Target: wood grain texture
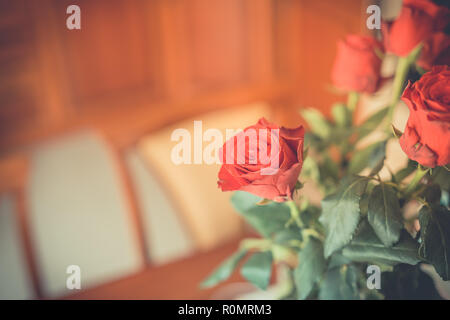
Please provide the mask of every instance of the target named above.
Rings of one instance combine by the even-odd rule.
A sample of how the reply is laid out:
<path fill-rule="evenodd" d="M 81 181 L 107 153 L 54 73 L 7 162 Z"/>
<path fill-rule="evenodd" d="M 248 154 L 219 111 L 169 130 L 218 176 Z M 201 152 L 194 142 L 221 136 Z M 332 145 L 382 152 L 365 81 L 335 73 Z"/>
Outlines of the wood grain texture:
<path fill-rule="evenodd" d="M 239 1 L 207 0 L 140 1 L 136 0 L 118 0 L 78 1 L 82 11 L 82 29 L 69 31 L 65 26 L 65 8 L 71 1 L 41 0 L 38 5 L 32 0 L 22 0 L 14 7 L 2 0 L 3 6 L 16 14 L 8 15 L 7 26 L 16 26 L 1 33 L 18 39 L 23 22 L 29 15 L 34 32 L 29 34 L 30 39 L 15 47 L 8 42 L 0 41 L 0 64 L 12 49 L 16 50 L 20 70 L 28 70 L 18 92 L 11 90 L 3 94 L 4 101 L 11 101 L 2 108 L 3 119 L 0 141 L 0 153 L 39 141 L 44 138 L 82 126 L 98 127 L 115 117 L 119 120 L 134 113 L 146 118 L 155 117 L 161 121 L 146 121 L 146 131 L 155 130 L 190 113 L 201 113 L 211 108 L 221 108 L 224 103 L 215 100 L 213 105 L 207 106 L 202 102 L 210 96 L 223 96 L 224 100 L 246 103 L 240 100 L 244 91 L 246 96 L 258 95 L 255 101 L 270 96 L 282 124 L 293 125 L 301 121 L 296 110 L 301 106 L 314 106 L 327 111 L 331 102 L 343 97 L 336 96 L 330 88 L 329 73 L 334 57 L 336 40 L 348 33 L 363 31 L 364 21 L 363 0 L 330 1 L 284 0 Z M 31 61 L 19 58 L 25 52 L 36 52 Z M 12 85 L 13 76 L 1 75 L 0 80 Z M 269 91 L 256 91 L 265 86 Z M 122 135 L 129 135 L 125 126 Z M 149 109 L 147 113 L 141 111 L 144 107 Z M 12 73 L 19 76 L 15 68 Z M 275 90 L 283 86 L 286 90 Z"/>

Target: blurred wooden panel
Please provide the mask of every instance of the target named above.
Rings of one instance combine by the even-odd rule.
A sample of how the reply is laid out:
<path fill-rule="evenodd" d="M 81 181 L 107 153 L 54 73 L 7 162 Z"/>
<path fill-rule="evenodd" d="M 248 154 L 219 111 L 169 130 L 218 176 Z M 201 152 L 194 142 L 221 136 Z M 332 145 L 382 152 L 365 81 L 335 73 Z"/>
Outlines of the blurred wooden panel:
<path fill-rule="evenodd" d="M 296 110 L 301 106 L 314 106 L 327 111 L 331 103 L 344 97 L 336 96 L 330 89 L 329 75 L 336 48 L 336 40 L 349 32 L 360 32 L 364 26 L 364 0 L 343 0 L 338 3 L 331 0 L 169 0 L 80 0 L 82 30 L 66 30 L 66 7 L 73 2 L 66 0 L 20 0 L 16 1 L 0 0 L 0 62 L 2 69 L 0 96 L 2 104 L 0 111 L 0 148 L 16 147 L 84 125 L 97 127 L 109 122 L 121 123 L 125 117 L 137 117 L 144 127 L 138 131 L 151 131 L 171 123 L 185 116 L 224 106 L 227 102 L 217 101 L 207 106 L 202 102 L 213 96 L 225 96 L 225 101 L 249 102 L 239 101 L 240 97 L 254 96 L 255 88 L 269 88 L 254 99 L 259 101 L 269 95 L 278 113 L 276 120 L 285 125 L 296 125 L 300 121 Z M 142 118 L 166 119 L 159 122 Z M 124 128 L 120 134 L 131 136 Z"/>
<path fill-rule="evenodd" d="M 236 0 L 230 0 L 226 1 L 218 0 L 192 0 L 186 1 L 187 12 L 189 19 L 189 29 L 187 34 L 190 40 L 191 78 L 200 86 L 212 87 L 216 86 L 242 82 L 245 78 L 247 69 L 246 66 L 246 58 L 245 54 L 248 50 L 248 46 L 247 39 L 248 33 L 245 8 L 246 1 Z"/>
<path fill-rule="evenodd" d="M 60 40 L 63 44 L 66 71 L 69 77 L 73 102 L 77 105 L 105 96 L 117 96 L 126 91 L 140 89 L 150 91 L 156 79 L 152 65 L 157 63 L 151 58 L 155 56 L 159 44 L 151 37 L 155 31 L 155 21 L 152 8 L 153 2 L 134 0 L 102 0 L 90 1 L 82 0 L 77 2 L 81 9 L 81 30 L 68 30 L 64 25 L 60 25 Z M 74 1 L 53 1 L 58 19 L 65 21 L 68 16 L 64 10 Z"/>
<path fill-rule="evenodd" d="M 28 162 L 26 156 L 22 154 L 15 154 L 0 158 L 0 193 L 20 190 L 20 189 L 24 187 L 26 183 Z"/>
<path fill-rule="evenodd" d="M 32 20 L 23 0 L 13 1 L 0 0 L 0 7 L 0 115 L 0 134 L 4 134 L 13 130 L 21 129 L 25 126 L 29 125 L 33 118 L 38 117 L 38 111 L 36 101 L 36 93 L 33 89 L 32 75 L 34 71 L 33 58 L 33 54 L 36 49 L 34 45 L 34 37 Z"/>
<path fill-rule="evenodd" d="M 273 18 L 275 22 L 274 31 L 274 71 L 277 78 L 285 81 L 291 84 L 291 94 L 284 96 L 282 100 L 275 106 L 276 116 L 276 122 L 281 125 L 290 126 L 297 126 L 299 122 L 298 108 L 299 104 L 299 99 L 302 93 L 302 80 L 305 76 L 302 71 L 301 50 L 302 52 L 304 44 L 302 41 L 301 33 L 303 28 L 302 21 L 302 1 L 296 0 L 284 0 L 282 1 L 273 1 Z"/>
<path fill-rule="evenodd" d="M 346 96 L 337 94 L 331 83 L 330 77 L 332 65 L 335 57 L 337 40 L 350 33 L 368 32 L 365 26 L 365 9 L 368 4 L 368 0 L 343 0 L 339 1 L 327 0 L 314 1 L 304 0 L 285 0 L 274 2 L 274 11 L 276 23 L 276 69 L 279 76 L 292 83 L 294 91 L 291 99 L 277 108 L 279 123 L 288 126 L 296 126 L 301 120 L 298 110 L 302 107 L 314 107 L 328 113 L 333 103 L 346 100 Z"/>
<path fill-rule="evenodd" d="M 338 2 L 334 1 L 301 1 L 301 17 L 302 21 L 301 36 L 302 49 L 301 50 L 301 60 L 302 68 L 301 95 L 300 99 L 302 106 L 311 106 L 316 107 L 325 111 L 330 109 L 332 103 L 346 98 L 335 94 L 332 88 L 330 77 L 332 67 L 336 51 L 336 41 L 341 38 L 350 33 L 355 33 L 366 32 L 365 21 L 365 9 L 364 4 L 367 2 L 363 0 L 342 0 Z"/>
<path fill-rule="evenodd" d="M 271 0 L 263 0 L 255 1 L 249 0 L 245 2 L 245 20 L 248 25 L 248 32 L 246 38 L 248 52 L 244 53 L 248 66 L 250 81 L 260 82 L 264 82 L 274 78 L 276 76 L 274 67 L 277 49 L 275 42 L 276 33 L 275 35 L 276 23 L 282 22 L 277 20 L 274 13 L 275 6 L 275 2 Z"/>
<path fill-rule="evenodd" d="M 273 21 L 271 12 L 272 0 L 253 1 L 249 0 L 175 0 L 173 1 L 158 1 L 162 35 L 162 44 L 163 48 L 166 88 L 169 96 L 179 100 L 191 96 L 207 92 L 245 85 L 251 82 L 260 82 L 273 80 Z"/>
<path fill-rule="evenodd" d="M 164 91 L 167 97 L 174 100 L 179 100 L 184 98 L 188 95 L 190 90 L 187 85 L 191 82 L 188 80 L 189 74 L 188 48 L 189 40 L 187 35 L 188 23 L 186 13 L 186 3 L 180 0 L 169 1 L 159 0 L 155 0 L 160 32 L 161 48 L 163 57 L 162 62 L 162 71 L 158 78 L 164 83 Z"/>

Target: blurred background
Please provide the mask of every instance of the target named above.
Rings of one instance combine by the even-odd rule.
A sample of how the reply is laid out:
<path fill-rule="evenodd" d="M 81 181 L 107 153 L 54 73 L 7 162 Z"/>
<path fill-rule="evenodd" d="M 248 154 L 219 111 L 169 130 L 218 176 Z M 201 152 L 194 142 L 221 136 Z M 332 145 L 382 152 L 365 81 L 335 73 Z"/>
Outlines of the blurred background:
<path fill-rule="evenodd" d="M 262 116 L 281 125 L 296 126 L 302 122 L 297 110 L 302 106 L 313 106 L 327 112 L 331 103 L 346 99 L 333 91 L 329 76 L 335 53 L 336 40 L 348 33 L 368 33 L 366 8 L 370 4 L 388 5 L 376 1 L 354 0 L 55 0 L 0 0 L 0 299 L 106 298 L 137 299 L 187 299 L 231 297 L 226 288 L 241 281 L 238 275 L 216 289 L 201 290 L 197 285 L 219 262 L 236 249 L 239 239 L 250 233 L 228 203 L 230 193 L 221 193 L 216 186 L 218 165 L 174 165 L 169 158 L 174 143 L 169 138 L 176 127 L 193 131 L 193 120 L 203 120 L 203 128 L 238 129 L 253 124 Z M 81 30 L 68 30 L 66 7 L 76 3 L 81 9 Z M 68 265 L 78 265 L 81 270 L 81 290 L 69 290 L 66 286 Z M 391 11 L 401 1 L 387 1 Z"/>

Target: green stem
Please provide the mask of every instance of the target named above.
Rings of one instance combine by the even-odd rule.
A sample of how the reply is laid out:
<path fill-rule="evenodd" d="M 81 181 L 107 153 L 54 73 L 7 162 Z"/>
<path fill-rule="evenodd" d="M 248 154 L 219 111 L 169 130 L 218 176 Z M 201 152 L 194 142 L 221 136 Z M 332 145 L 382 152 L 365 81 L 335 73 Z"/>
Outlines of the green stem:
<path fill-rule="evenodd" d="M 395 108 L 399 101 L 403 90 L 403 86 L 409 70 L 410 66 L 410 60 L 406 57 L 400 57 L 398 61 L 393 84 L 393 93 L 388 112 L 388 117 L 387 117 L 389 125 L 392 123 L 393 116 Z"/>
<path fill-rule="evenodd" d="M 303 242 L 305 242 L 308 238 L 313 237 L 317 238 L 318 239 L 323 242 L 325 239 L 326 238 L 317 231 L 317 230 L 310 228 L 306 229 L 303 229 L 302 232 Z"/>
<path fill-rule="evenodd" d="M 405 197 L 407 197 L 411 195 L 424 176 L 428 173 L 429 169 L 430 168 L 423 168 L 423 167 L 419 165 L 419 166 L 415 172 L 415 174 L 412 181 L 410 183 L 405 190 Z"/>
<path fill-rule="evenodd" d="M 245 250 L 249 250 L 253 249 L 259 251 L 266 251 L 271 249 L 272 245 L 272 241 L 269 239 L 249 238 L 242 240 L 240 244 L 240 248 Z"/>
<path fill-rule="evenodd" d="M 410 68 L 415 62 L 421 52 L 422 44 L 420 44 L 414 49 L 413 49 L 409 55 L 405 57 L 399 57 L 398 63 L 396 69 L 395 76 L 393 84 L 393 92 L 388 112 L 388 126 L 390 126 L 392 122 L 395 108 L 397 105 L 403 92 L 404 83 L 407 78 L 408 73 Z"/>
<path fill-rule="evenodd" d="M 352 127 L 355 121 L 354 120 L 354 112 L 358 103 L 360 97 L 359 93 L 355 91 L 352 91 L 348 93 L 347 102 L 347 107 L 349 111 L 349 118 L 350 118 L 349 122 L 351 123 L 347 126 Z M 349 143 L 348 139 L 344 139 L 340 144 L 341 158 L 341 163 L 345 163 L 347 154 L 352 148 L 351 144 Z"/>
<path fill-rule="evenodd" d="M 354 91 L 350 91 L 352 92 L 349 92 L 347 100 L 347 106 L 349 110 L 353 113 L 356 108 L 356 107 L 358 103 L 359 97 L 359 93 Z"/>
<path fill-rule="evenodd" d="M 289 208 L 290 209 L 291 219 L 288 223 L 288 225 L 289 225 L 291 221 L 297 222 L 296 223 L 299 228 L 303 228 L 304 226 L 304 225 L 300 217 L 300 212 L 296 204 L 292 199 L 291 201 L 284 202 L 286 203 L 286 204 Z"/>

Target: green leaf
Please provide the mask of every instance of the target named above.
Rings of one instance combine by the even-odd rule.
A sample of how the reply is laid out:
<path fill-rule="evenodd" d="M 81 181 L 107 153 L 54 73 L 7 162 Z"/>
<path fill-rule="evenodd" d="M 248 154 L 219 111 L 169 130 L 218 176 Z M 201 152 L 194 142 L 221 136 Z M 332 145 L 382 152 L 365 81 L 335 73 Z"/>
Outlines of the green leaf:
<path fill-rule="evenodd" d="M 431 176 L 435 183 L 439 184 L 442 190 L 444 190 L 448 192 L 450 192 L 450 173 L 446 168 L 442 167 L 437 167 L 439 168 L 434 168 L 431 173 Z"/>
<path fill-rule="evenodd" d="M 378 144 L 378 145 L 373 151 L 370 158 L 369 163 L 369 167 L 372 168 L 372 169 L 369 175 L 373 176 L 376 174 L 383 168 L 385 159 L 386 159 L 386 149 L 387 141 L 383 141 Z"/>
<path fill-rule="evenodd" d="M 294 271 L 294 278 L 297 289 L 297 293 L 298 299 L 306 299 L 313 288 L 315 283 L 320 280 L 326 267 L 326 262 L 323 255 L 323 247 L 321 242 L 315 239 L 310 238 L 305 246 L 299 254 L 299 263 L 297 267 Z"/>
<path fill-rule="evenodd" d="M 336 163 L 327 155 L 326 154 L 323 158 L 323 162 L 319 165 L 320 173 L 320 177 L 329 178 L 330 178 L 334 181 L 337 181 L 339 178 L 339 169 Z"/>
<path fill-rule="evenodd" d="M 320 180 L 318 185 L 327 193 L 335 191 L 337 185 L 339 181 L 339 168 L 335 162 L 326 154 L 325 154 L 321 163 L 319 163 Z"/>
<path fill-rule="evenodd" d="M 386 247 L 378 238 L 368 222 L 369 221 L 363 220 L 350 244 L 342 249 L 342 254 L 353 261 L 361 262 L 380 263 L 390 265 L 394 265 L 398 263 L 404 263 L 414 265 L 420 261 L 418 254 L 418 243 L 411 237 L 407 231 L 403 229 L 398 243 L 391 247 Z"/>
<path fill-rule="evenodd" d="M 351 263 L 351 260 L 339 253 L 334 253 L 331 257 L 328 265 L 328 269 L 337 268 L 335 267 L 340 267 L 343 265 Z"/>
<path fill-rule="evenodd" d="M 315 109 L 311 108 L 303 108 L 300 112 L 302 116 L 308 124 L 310 128 L 311 132 L 312 132 L 323 139 L 326 139 L 329 135 L 331 131 L 330 125 L 326 118 L 323 116 L 321 112 Z"/>
<path fill-rule="evenodd" d="M 368 220 L 379 239 L 382 241 L 385 246 L 390 247 L 399 240 L 401 231 L 403 227 L 399 202 L 395 190 L 391 187 L 381 182 L 379 185 L 375 186 L 369 198 L 368 209 Z"/>
<path fill-rule="evenodd" d="M 300 176 L 302 180 L 302 182 L 304 178 L 305 180 L 310 179 L 314 181 L 318 182 L 320 177 L 320 173 L 319 168 L 316 161 L 315 161 L 310 157 L 308 157 L 304 159 Z"/>
<path fill-rule="evenodd" d="M 303 239 L 300 230 L 290 229 L 286 229 L 276 233 L 273 239 L 273 242 L 277 244 L 288 246 L 293 242 L 301 242 Z"/>
<path fill-rule="evenodd" d="M 238 191 L 232 195 L 231 200 L 233 206 L 246 220 L 254 228 L 265 237 L 268 237 L 275 232 L 286 229 L 285 228 L 286 223 L 290 220 L 290 212 L 288 207 L 282 203 L 272 202 L 262 206 L 256 204 L 262 200 L 261 198 L 246 192 Z"/>
<path fill-rule="evenodd" d="M 323 142 L 321 138 L 317 135 L 309 131 L 306 131 L 304 137 L 304 148 L 307 153 L 309 153 L 309 149 L 312 145 L 316 149 L 322 149 L 323 147 Z"/>
<path fill-rule="evenodd" d="M 338 104 L 333 105 L 331 112 L 334 120 L 336 124 L 340 127 L 347 127 L 351 125 L 352 115 L 350 111 L 345 104 L 341 103 L 336 103 Z"/>
<path fill-rule="evenodd" d="M 321 285 L 319 293 L 319 299 L 324 300 L 353 300 L 358 299 L 357 278 L 357 270 L 352 266 L 344 265 L 339 268 L 333 268 L 328 270 L 326 274 L 325 278 Z"/>
<path fill-rule="evenodd" d="M 450 280 L 450 210 L 443 206 L 433 205 L 435 206 L 423 206 L 419 213 L 419 220 L 421 228 L 420 232 L 421 244 L 419 250 L 419 255 L 426 261 L 433 265 L 437 272 L 445 282 L 446 281 Z"/>
<path fill-rule="evenodd" d="M 383 119 L 387 116 L 389 107 L 387 107 L 378 111 L 372 115 L 360 125 L 357 129 L 358 136 L 358 140 L 361 139 L 372 132 L 379 126 Z"/>
<path fill-rule="evenodd" d="M 352 174 L 356 174 L 360 172 L 367 167 L 372 168 L 379 167 L 378 171 L 381 169 L 380 164 L 381 162 L 381 166 L 385 156 L 386 141 L 383 141 L 372 144 L 365 148 L 354 153 L 351 159 L 349 166 L 349 172 Z"/>
<path fill-rule="evenodd" d="M 201 287 L 206 288 L 211 287 L 227 279 L 232 273 L 240 261 L 246 254 L 246 250 L 240 250 L 235 253 L 227 259 L 214 271 L 201 283 Z"/>
<path fill-rule="evenodd" d="M 392 177 L 392 181 L 396 183 L 400 183 L 402 181 L 411 174 L 417 169 L 417 163 L 411 160 L 409 160 L 406 168 L 404 168 L 400 170 Z"/>
<path fill-rule="evenodd" d="M 247 280 L 260 289 L 265 290 L 269 284 L 272 271 L 272 260 L 273 262 L 272 254 L 269 250 L 265 252 L 258 252 L 252 255 L 242 267 L 241 270 L 241 275 Z"/>
<path fill-rule="evenodd" d="M 349 139 L 353 132 L 352 131 L 350 127 L 344 128 L 336 126 L 332 128 L 332 133 L 325 142 L 326 141 L 328 148 L 330 144 L 334 144 L 338 146 L 342 149 L 348 151 L 353 149 L 353 144 L 349 144 Z"/>
<path fill-rule="evenodd" d="M 427 186 L 423 193 L 423 197 L 424 197 L 426 202 L 430 204 L 435 204 L 439 205 L 441 198 L 441 189 L 439 185 L 440 184 L 432 184 Z"/>
<path fill-rule="evenodd" d="M 370 189 L 372 185 L 369 184 L 367 188 L 365 193 L 361 196 L 360 203 L 360 213 L 361 217 L 366 217 L 368 214 L 368 207 L 370 194 L 371 190 L 368 189 Z"/>
<path fill-rule="evenodd" d="M 367 177 L 353 176 L 344 180 L 343 185 L 338 189 L 337 193 L 328 196 L 322 200 L 322 214 L 319 220 L 325 227 L 327 234 L 325 242 L 325 257 L 329 257 L 334 252 L 346 245 L 351 239 L 353 234 L 357 227 L 360 217 L 360 208 L 359 201 L 367 185 Z"/>
<path fill-rule="evenodd" d="M 397 137 L 395 138 L 400 139 L 403 134 L 403 132 L 402 132 L 393 125 L 391 125 L 391 126 L 393 133 L 394 137 Z"/>

